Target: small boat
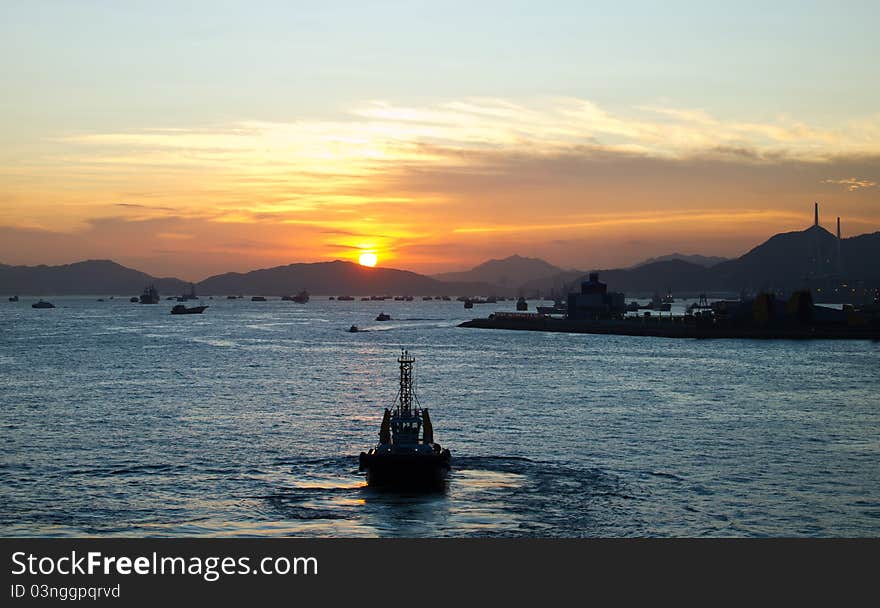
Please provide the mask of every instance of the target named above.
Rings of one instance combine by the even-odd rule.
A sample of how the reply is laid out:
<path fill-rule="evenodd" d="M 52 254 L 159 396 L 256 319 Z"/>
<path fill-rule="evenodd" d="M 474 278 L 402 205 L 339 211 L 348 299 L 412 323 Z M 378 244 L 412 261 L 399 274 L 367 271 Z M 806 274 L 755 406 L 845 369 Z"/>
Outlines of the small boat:
<path fill-rule="evenodd" d="M 189 300 L 194 300 L 198 299 L 195 292 L 194 284 L 190 282 L 190 288 L 189 292 L 177 297 L 177 302 L 185 302 Z"/>
<path fill-rule="evenodd" d="M 429 296 L 423 296 L 422 299 L 424 301 L 432 301 L 433 299 L 433 297 Z"/>
<path fill-rule="evenodd" d="M 563 315 L 567 314 L 567 303 L 561 300 L 557 299 L 552 307 L 542 306 L 536 306 L 537 312 L 541 314 L 556 315 Z"/>
<path fill-rule="evenodd" d="M 265 297 L 261 296 L 253 296 L 251 299 L 251 301 L 258 302 L 263 302 L 267 301 Z"/>
<path fill-rule="evenodd" d="M 9 302 L 17 302 L 19 301 L 19 297 L 16 295 L 12 296 L 11 295 L 8 299 Z"/>
<path fill-rule="evenodd" d="M 303 304 L 308 302 L 310 298 L 309 293 L 305 290 L 301 290 L 295 297 L 294 295 L 292 299 L 294 302 Z"/>
<path fill-rule="evenodd" d="M 391 316 L 383 312 L 376 317 L 376 321 L 386 321 L 391 320 Z"/>
<path fill-rule="evenodd" d="M 338 296 L 337 299 L 339 301 L 354 301 L 355 298 L 352 296 L 348 296 L 342 295 L 344 296 Z"/>
<path fill-rule="evenodd" d="M 356 325 L 352 325 L 349 329 L 348 332 L 351 333 L 357 333 L 361 331 Z"/>
<path fill-rule="evenodd" d="M 129 301 L 132 303 L 136 303 L 139 302 L 139 298 L 136 296 L 132 296 Z"/>
<path fill-rule="evenodd" d="M 397 360 L 400 366 L 399 392 L 391 409 L 385 409 L 379 433 L 379 441 L 375 448 L 359 454 L 359 470 L 366 473 L 367 484 L 371 486 L 400 487 L 430 489 L 441 487 L 451 466 L 451 452 L 434 441 L 433 427 L 427 408 L 422 408 L 413 389 L 413 364 L 415 360 L 405 349 Z"/>
<path fill-rule="evenodd" d="M 154 285 L 148 285 L 144 290 L 139 299 L 141 304 L 157 304 L 160 299 L 159 294 Z"/>
<path fill-rule="evenodd" d="M 176 304 L 171 310 L 171 314 L 202 314 L 207 307 L 207 305 L 203 305 L 188 307 L 183 304 Z"/>
<path fill-rule="evenodd" d="M 464 302 L 464 308 L 466 309 L 472 309 L 474 304 L 473 301 L 469 299 L 465 299 Z"/>
<path fill-rule="evenodd" d="M 55 308 L 54 304 L 47 301 L 41 299 L 37 302 L 32 304 L 32 308 L 42 309 Z"/>

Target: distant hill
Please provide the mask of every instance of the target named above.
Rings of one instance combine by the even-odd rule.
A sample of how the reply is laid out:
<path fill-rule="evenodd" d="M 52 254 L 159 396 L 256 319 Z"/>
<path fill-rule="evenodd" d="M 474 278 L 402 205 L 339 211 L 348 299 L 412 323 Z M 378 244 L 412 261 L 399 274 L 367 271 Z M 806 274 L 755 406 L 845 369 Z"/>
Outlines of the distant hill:
<path fill-rule="evenodd" d="M 485 283 L 441 282 L 413 272 L 383 268 L 369 268 L 349 262 L 336 261 L 323 263 L 301 263 L 242 273 L 227 273 L 214 276 L 195 284 L 198 295 L 229 294 L 255 294 L 281 296 L 305 289 L 316 295 L 349 295 L 485 295 L 496 290 Z M 0 265 L 0 294 L 52 295 L 101 295 L 139 295 L 147 284 L 154 284 L 162 296 L 180 294 L 189 290 L 189 283 L 175 278 L 157 278 L 107 260 L 91 260 L 60 266 L 16 266 Z"/>
<path fill-rule="evenodd" d="M 664 293 L 668 290 L 681 293 L 756 291 L 768 289 L 799 289 L 837 278 L 853 281 L 863 281 L 871 285 L 880 285 L 880 232 L 842 239 L 840 245 L 842 263 L 838 264 L 837 241 L 835 236 L 820 226 L 813 226 L 805 230 L 777 234 L 738 258 L 724 261 L 709 267 L 679 259 L 652 262 L 625 269 L 600 270 L 600 280 L 608 285 L 610 290 L 634 294 Z M 526 291 L 541 291 L 548 294 L 554 285 L 545 279 L 528 283 L 522 287 Z M 565 279 L 573 288 L 585 277 L 586 273 L 577 278 L 570 274 L 557 276 L 555 280 Z"/>
<path fill-rule="evenodd" d="M 687 262 L 705 267 L 710 267 L 728 260 L 728 258 L 717 256 L 706 256 L 695 254 L 691 255 L 676 253 L 653 257 L 633 265 L 631 268 L 635 268 L 641 266 L 658 262 L 678 260 Z"/>
<path fill-rule="evenodd" d="M 161 294 L 180 294 L 188 289 L 189 284 L 176 278 L 157 278 L 142 272 L 131 269 L 109 260 L 88 260 L 71 264 L 55 266 L 13 266 L 0 264 L 0 293 L 7 294 L 50 295 L 97 295 L 101 294 L 116 295 L 139 295 L 147 284 L 154 284 Z"/>
<path fill-rule="evenodd" d="M 493 259 L 483 263 L 467 271 L 446 273 L 435 275 L 431 278 L 446 282 L 482 282 L 508 289 L 518 289 L 522 284 L 535 280 L 554 276 L 565 271 L 560 268 L 556 267 L 541 259 L 522 257 L 517 254 L 503 259 Z"/>
<path fill-rule="evenodd" d="M 491 290 L 485 283 L 441 282 L 426 276 L 407 271 L 385 268 L 369 268 L 354 263 L 336 260 L 332 262 L 310 263 L 299 263 L 242 273 L 227 273 L 211 277 L 197 284 L 197 292 L 208 294 L 250 294 L 277 295 L 292 294 L 304 289 L 315 295 L 469 295 L 486 294 Z"/>

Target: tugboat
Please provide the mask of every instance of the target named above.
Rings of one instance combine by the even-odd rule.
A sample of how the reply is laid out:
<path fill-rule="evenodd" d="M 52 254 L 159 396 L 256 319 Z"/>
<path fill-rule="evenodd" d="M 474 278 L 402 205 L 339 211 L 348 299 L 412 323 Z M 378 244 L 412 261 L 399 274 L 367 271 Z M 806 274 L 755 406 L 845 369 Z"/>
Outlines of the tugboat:
<path fill-rule="evenodd" d="M 141 295 L 139 300 L 141 304 L 157 304 L 160 299 L 159 294 L 154 285 L 148 285 L 145 289 Z"/>
<path fill-rule="evenodd" d="M 413 364 L 415 360 L 405 349 L 397 360 L 400 366 L 400 387 L 393 409 L 385 409 L 379 433 L 379 443 L 367 453 L 361 452 L 359 459 L 359 470 L 366 472 L 367 483 L 371 486 L 386 486 L 435 488 L 442 485 L 450 468 L 451 455 L 449 450 L 434 442 L 432 424 L 427 409 L 421 407 L 413 389 Z"/>
<path fill-rule="evenodd" d="M 192 307 L 188 307 L 182 304 L 176 304 L 171 310 L 171 314 L 202 314 L 207 307 L 209 306 L 205 305 L 201 305 Z"/>

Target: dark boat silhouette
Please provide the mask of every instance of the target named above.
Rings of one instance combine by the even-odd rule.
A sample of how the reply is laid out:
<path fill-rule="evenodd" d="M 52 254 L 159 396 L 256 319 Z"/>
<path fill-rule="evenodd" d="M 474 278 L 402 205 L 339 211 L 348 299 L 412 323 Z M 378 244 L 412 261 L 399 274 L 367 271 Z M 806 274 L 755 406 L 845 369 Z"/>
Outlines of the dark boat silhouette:
<path fill-rule="evenodd" d="M 176 298 L 178 302 L 185 302 L 190 300 L 194 300 L 198 299 L 198 298 L 195 292 L 194 284 L 190 282 L 190 291 L 181 295 Z"/>
<path fill-rule="evenodd" d="M 376 317 L 376 321 L 386 321 L 391 320 L 391 316 L 383 312 Z"/>
<path fill-rule="evenodd" d="M 12 296 L 11 295 L 8 299 L 9 302 L 17 302 L 19 301 L 19 297 L 16 295 Z"/>
<path fill-rule="evenodd" d="M 141 295 L 139 300 L 141 304 L 157 304 L 160 299 L 159 294 L 154 285 L 150 285 L 145 288 L 143 293 Z"/>
<path fill-rule="evenodd" d="M 207 307 L 207 305 L 203 305 L 188 307 L 182 304 L 176 304 L 171 310 L 171 314 L 202 314 Z"/>
<path fill-rule="evenodd" d="M 253 296 L 251 299 L 251 301 L 258 302 L 263 302 L 267 301 L 265 297 L 261 296 Z"/>
<path fill-rule="evenodd" d="M 427 408 L 422 408 L 413 389 L 413 364 L 415 360 L 405 349 L 397 360 L 400 366 L 400 388 L 392 409 L 385 409 L 379 433 L 379 442 L 375 447 L 359 455 L 359 469 L 366 473 L 367 482 L 369 486 L 435 488 L 442 485 L 451 466 L 451 452 L 434 442 L 433 427 Z"/>
<path fill-rule="evenodd" d="M 41 299 L 37 302 L 32 304 L 32 308 L 42 309 L 55 308 L 55 306 L 51 302 L 45 301 Z"/>

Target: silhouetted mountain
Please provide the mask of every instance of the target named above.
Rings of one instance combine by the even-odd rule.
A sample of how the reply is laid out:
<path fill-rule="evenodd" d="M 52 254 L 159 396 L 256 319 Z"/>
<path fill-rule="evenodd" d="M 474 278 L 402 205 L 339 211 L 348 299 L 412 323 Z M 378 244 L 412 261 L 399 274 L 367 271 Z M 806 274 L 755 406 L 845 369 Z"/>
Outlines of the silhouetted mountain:
<path fill-rule="evenodd" d="M 620 291 L 630 295 L 649 295 L 655 292 L 664 294 L 669 290 L 676 292 L 697 292 L 712 291 L 717 289 L 711 270 L 700 265 L 680 260 L 669 260 L 646 264 L 633 268 L 599 270 L 601 282 L 607 284 L 610 291 Z M 578 290 L 581 282 L 587 278 L 587 273 L 567 273 L 553 278 L 535 281 L 522 285 L 522 291 L 526 293 L 539 292 L 546 295 L 556 292 L 561 293 Z M 564 281 L 565 287 L 560 287 Z"/>
<path fill-rule="evenodd" d="M 338 260 L 331 262 L 293 264 L 243 273 L 229 273 L 213 276 L 197 284 L 197 292 L 209 294 L 239 294 L 285 295 L 305 289 L 315 295 L 379 295 L 384 294 L 397 295 L 485 295 L 492 290 L 484 283 L 446 283 L 412 272 L 386 268 L 371 268 L 348 262 Z"/>
<path fill-rule="evenodd" d="M 844 277 L 850 277 L 859 278 L 873 285 L 880 285 L 880 232 L 876 232 L 843 239 L 841 244 L 842 252 L 842 273 Z"/>
<path fill-rule="evenodd" d="M 0 292 L 7 294 L 46 295 L 64 294 L 76 295 L 90 294 L 139 295 L 147 284 L 154 284 L 161 294 L 176 295 L 188 290 L 189 284 L 174 278 L 157 278 L 136 270 L 128 268 L 109 260 L 88 260 L 71 264 L 55 266 L 13 266 L 0 264 Z"/>
<path fill-rule="evenodd" d="M 838 263 L 837 238 L 821 226 L 813 226 L 805 230 L 778 234 L 738 258 L 719 263 L 708 268 L 681 260 L 655 262 L 628 269 L 600 270 L 600 279 L 608 285 L 610 290 L 634 294 L 647 294 L 666 291 L 694 293 L 717 291 L 738 292 L 742 290 L 756 291 L 770 289 L 792 290 L 821 284 L 826 280 L 863 281 L 871 285 L 880 284 L 880 232 L 842 239 L 840 245 L 842 264 Z M 523 286 L 527 290 L 539 290 L 548 294 L 551 286 L 545 281 L 537 281 Z M 574 288 L 585 276 L 569 281 Z"/>
<path fill-rule="evenodd" d="M 712 268 L 717 284 L 740 288 L 753 289 L 780 288 L 789 289 L 803 286 L 810 279 L 835 274 L 837 270 L 837 246 L 836 237 L 820 226 L 812 226 L 806 230 L 777 234 L 739 258 L 722 263 Z M 846 247 L 846 238 L 842 243 L 842 247 Z"/>
<path fill-rule="evenodd" d="M 676 253 L 649 258 L 630 267 L 634 268 L 657 262 L 661 262 L 675 260 L 679 260 L 706 267 L 710 267 L 722 262 L 727 261 L 729 258 L 717 256 L 705 256 L 697 254 L 691 255 Z"/>
<path fill-rule="evenodd" d="M 483 263 L 467 271 L 446 273 L 435 275 L 431 278 L 446 282 L 460 281 L 471 282 L 483 282 L 514 290 L 526 282 L 553 276 L 564 271 L 540 259 L 522 257 L 516 254 L 503 259 L 493 259 Z"/>

